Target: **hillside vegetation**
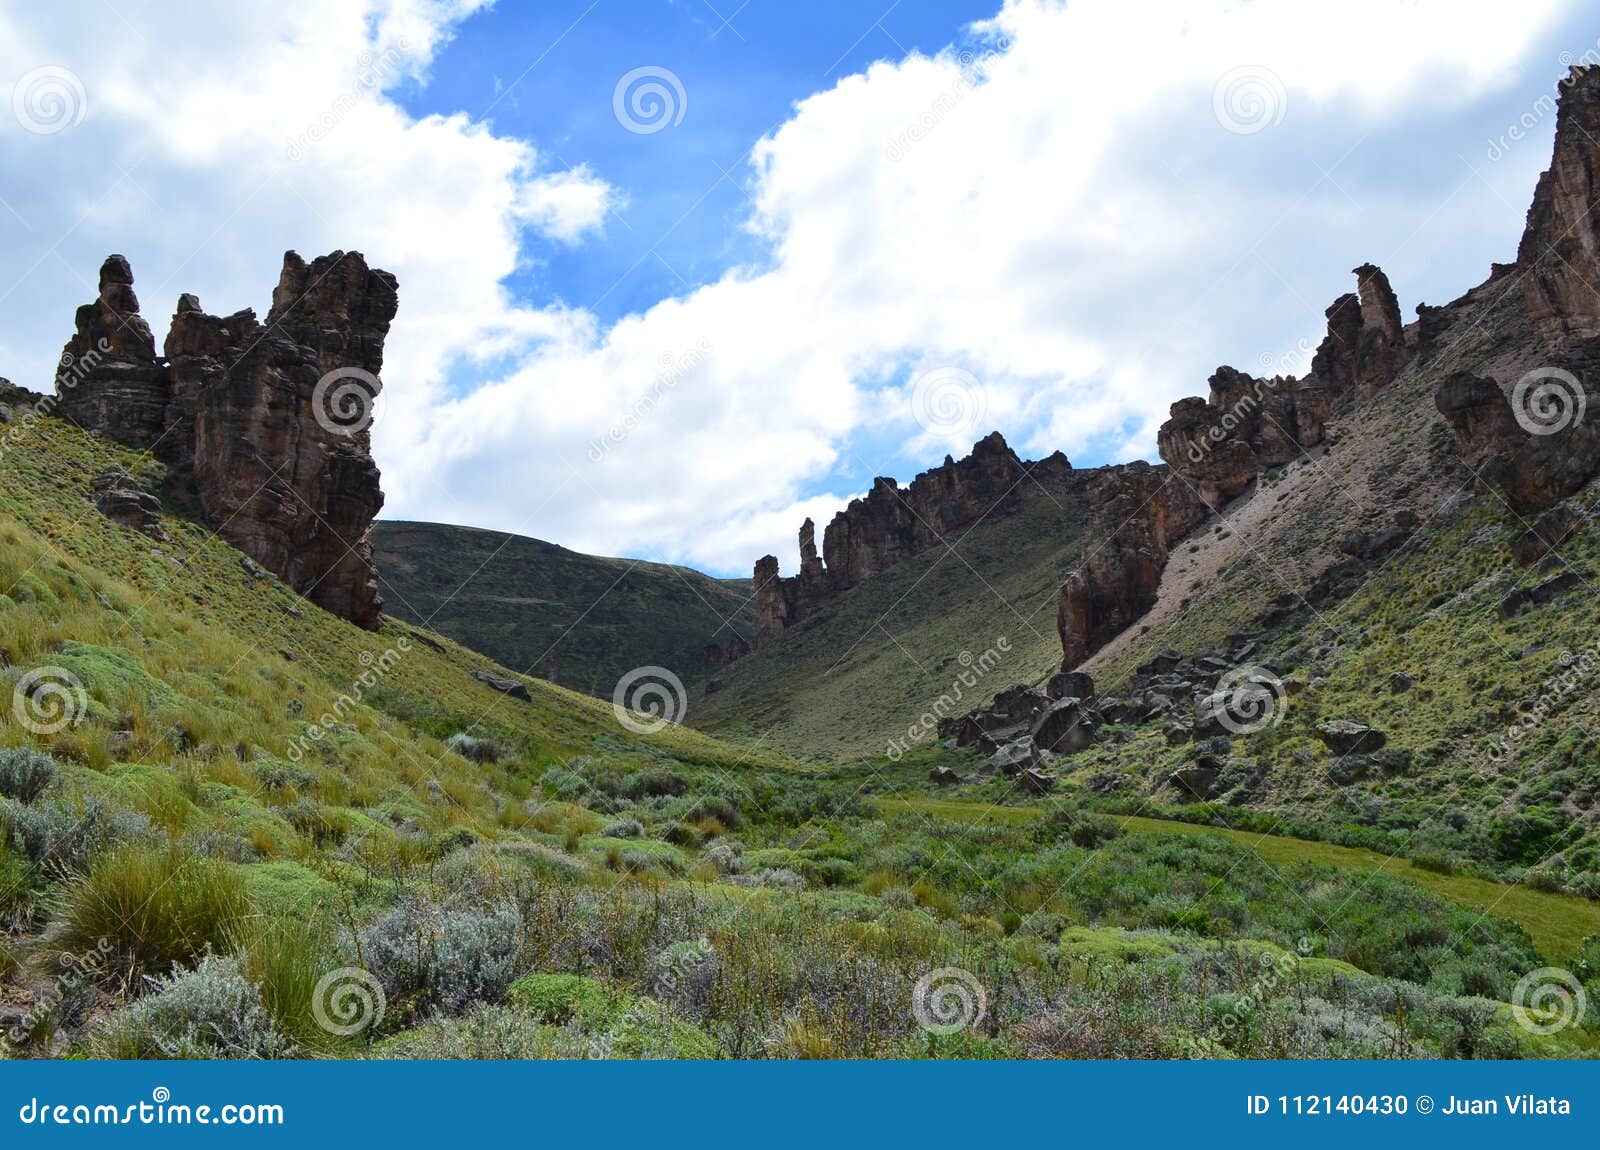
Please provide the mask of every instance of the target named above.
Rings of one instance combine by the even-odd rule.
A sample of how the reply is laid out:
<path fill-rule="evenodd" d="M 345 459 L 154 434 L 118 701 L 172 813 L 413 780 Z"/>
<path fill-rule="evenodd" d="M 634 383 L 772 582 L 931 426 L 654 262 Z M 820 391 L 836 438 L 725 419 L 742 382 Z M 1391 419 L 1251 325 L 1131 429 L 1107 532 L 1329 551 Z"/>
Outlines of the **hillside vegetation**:
<path fill-rule="evenodd" d="M 935 810 L 880 810 L 875 796 L 924 793 L 926 762 L 803 765 L 763 745 L 730 745 L 564 689 L 524 679 L 525 699 L 474 681 L 471 671 L 511 674 L 437 635 L 391 619 L 372 635 L 309 606 L 227 547 L 168 513 L 165 543 L 104 520 L 85 497 L 92 476 L 116 463 L 155 481 L 137 457 L 46 417 L 9 439 L 0 470 L 0 642 L 9 694 L 0 733 L 0 1017 L 8 1056 L 253 1057 L 1391 1056 L 1533 1056 L 1584 1053 L 1593 1031 L 1520 1026 L 1512 1003 L 1521 977 L 1550 960 L 1596 962 L 1593 939 L 1573 954 L 1546 955 L 1521 925 L 1390 876 L 1309 862 L 1282 863 L 1224 837 L 1129 834 L 1114 820 L 1053 799 L 1026 825 L 977 825 Z"/>
<path fill-rule="evenodd" d="M 373 550 L 389 616 L 432 629 L 523 673 L 547 677 L 554 656 L 558 682 L 580 692 L 608 697 L 623 674 L 642 666 L 664 666 L 686 682 L 696 682 L 716 671 L 704 652 L 711 643 L 723 648 L 754 635 L 754 608 L 749 580 L 718 580 L 695 570 L 641 561 L 589 556 L 534 539 L 465 527 L 380 520 L 373 528 Z"/>

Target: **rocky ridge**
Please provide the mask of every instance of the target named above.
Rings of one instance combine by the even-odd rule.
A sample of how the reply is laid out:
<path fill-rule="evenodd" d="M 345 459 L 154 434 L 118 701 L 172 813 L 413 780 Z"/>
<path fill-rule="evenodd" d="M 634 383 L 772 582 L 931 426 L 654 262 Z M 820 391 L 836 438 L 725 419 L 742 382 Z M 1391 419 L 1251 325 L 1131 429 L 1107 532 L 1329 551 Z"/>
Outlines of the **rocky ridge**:
<path fill-rule="evenodd" d="M 873 575 L 955 537 L 988 515 L 1006 515 L 1016 503 L 1020 486 L 1034 469 L 1070 470 L 1070 465 L 1060 453 L 1035 463 L 1023 463 L 997 431 L 975 443 L 972 453 L 958 461 L 948 455 L 942 465 L 920 474 L 904 489 L 891 478 L 877 477 L 868 495 L 854 500 L 828 524 L 819 556 L 813 522 L 808 518 L 798 532 L 802 567 L 796 576 L 781 577 L 777 557 L 768 554 L 756 562 L 754 573 L 757 614 L 756 647 L 766 643 Z"/>

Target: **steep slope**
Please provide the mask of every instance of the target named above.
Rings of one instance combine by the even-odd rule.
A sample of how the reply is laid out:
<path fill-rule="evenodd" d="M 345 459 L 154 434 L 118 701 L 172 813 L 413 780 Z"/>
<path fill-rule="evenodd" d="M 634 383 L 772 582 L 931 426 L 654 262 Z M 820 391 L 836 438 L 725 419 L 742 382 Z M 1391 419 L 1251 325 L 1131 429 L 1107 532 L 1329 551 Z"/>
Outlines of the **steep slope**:
<path fill-rule="evenodd" d="M 608 697 L 621 676 L 638 667 L 661 665 L 691 684 L 714 673 L 728 650 L 743 650 L 753 633 L 755 613 L 749 580 L 718 580 L 691 569 L 639 561 L 589 556 L 534 539 L 488 531 L 437 524 L 379 521 L 373 528 L 374 559 L 390 616 L 431 628 L 526 674 L 549 678 L 554 658 L 555 680 L 573 690 Z"/>
<path fill-rule="evenodd" d="M 1087 517 L 1085 488 L 1096 472 L 1039 467 L 1002 494 L 1015 505 L 1007 513 L 987 515 L 961 534 L 862 580 L 716 676 L 691 702 L 688 722 L 713 732 L 736 733 L 794 753 L 821 752 L 849 757 L 881 755 L 897 740 L 911 744 L 934 738 L 933 727 L 919 721 L 933 701 L 949 693 L 972 702 L 1008 681 L 1041 679 L 1060 661 L 1055 629 L 1056 591 L 1062 572 L 1078 561 Z"/>

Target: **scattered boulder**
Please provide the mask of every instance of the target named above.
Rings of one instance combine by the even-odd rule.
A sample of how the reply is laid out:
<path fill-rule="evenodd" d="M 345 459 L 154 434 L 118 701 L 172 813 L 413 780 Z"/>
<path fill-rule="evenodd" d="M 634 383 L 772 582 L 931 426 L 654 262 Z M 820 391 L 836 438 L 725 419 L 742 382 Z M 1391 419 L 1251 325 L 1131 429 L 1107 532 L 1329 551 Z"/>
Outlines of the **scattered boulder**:
<path fill-rule="evenodd" d="M 936 766 L 929 772 L 929 780 L 937 785 L 946 786 L 958 784 L 961 777 L 953 770 L 946 766 Z"/>
<path fill-rule="evenodd" d="M 1062 754 L 1073 754 L 1081 751 L 1093 744 L 1097 731 L 1097 717 L 1081 699 L 1065 698 L 1055 702 L 1039 717 L 1031 733 L 1033 744 L 1039 749 Z"/>
<path fill-rule="evenodd" d="M 1033 795 L 1042 795 L 1050 793 L 1054 789 L 1057 780 L 1055 776 L 1043 773 L 1035 769 L 1028 769 L 1021 772 L 1017 777 L 1017 787 L 1025 793 Z"/>
<path fill-rule="evenodd" d="M 101 513 L 108 519 L 160 541 L 168 541 L 169 537 L 162 527 L 162 508 L 159 499 L 142 489 L 128 473 L 119 468 L 112 468 L 96 474 L 91 481 L 90 499 Z"/>
<path fill-rule="evenodd" d="M 488 672 L 473 670 L 470 674 L 472 678 L 509 697 L 523 701 L 531 701 L 531 695 L 526 684 L 520 681 L 506 678 Z"/>
<path fill-rule="evenodd" d="M 1221 770 L 1220 765 L 1208 759 L 1188 764 L 1177 769 L 1168 776 L 1167 783 L 1183 800 L 1204 800 L 1213 796 Z"/>
<path fill-rule="evenodd" d="M 1409 691 L 1414 685 L 1415 681 L 1413 677 L 1404 671 L 1396 671 L 1389 676 L 1389 686 L 1392 693 L 1403 693 Z"/>
<path fill-rule="evenodd" d="M 1077 698 L 1091 701 L 1095 696 L 1095 689 L 1092 677 L 1087 673 L 1079 671 L 1063 671 L 1055 674 L 1049 679 L 1044 692 L 1049 700 L 1059 700 L 1065 698 Z"/>
<path fill-rule="evenodd" d="M 1350 720 L 1331 720 L 1318 724 L 1316 729 L 1323 742 L 1337 754 L 1344 755 L 1373 752 L 1384 748 L 1387 736 L 1381 730 Z"/>
<path fill-rule="evenodd" d="M 1529 567 L 1543 559 L 1577 533 L 1583 525 L 1584 518 L 1569 506 L 1561 505 L 1543 514 L 1511 544 L 1513 562 L 1519 567 Z"/>

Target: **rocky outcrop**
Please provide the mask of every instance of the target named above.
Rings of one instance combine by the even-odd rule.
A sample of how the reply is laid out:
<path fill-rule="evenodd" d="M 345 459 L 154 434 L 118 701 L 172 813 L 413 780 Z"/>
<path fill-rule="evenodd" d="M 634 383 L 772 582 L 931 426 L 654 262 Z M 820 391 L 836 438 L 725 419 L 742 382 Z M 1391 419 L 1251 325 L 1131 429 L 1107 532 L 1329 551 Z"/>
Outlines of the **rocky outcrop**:
<path fill-rule="evenodd" d="M 1081 566 L 1066 577 L 1058 599 L 1058 628 L 1063 650 L 1062 668 L 1070 671 L 1154 605 L 1171 546 L 1207 516 L 1208 509 L 1193 487 L 1169 470 L 1142 462 L 1107 468 L 1087 488 L 1091 507 L 1090 548 Z"/>
<path fill-rule="evenodd" d="M 1453 373 L 1437 391 L 1434 401 L 1455 434 L 1458 453 L 1481 480 L 1498 489 L 1511 507 L 1524 516 L 1543 512 L 1586 486 L 1600 471 L 1600 423 L 1591 413 L 1600 412 L 1600 392 L 1586 381 L 1600 378 L 1600 341 L 1581 341 L 1556 365 L 1536 370 L 1513 383 L 1509 397 L 1494 380 L 1464 372 Z"/>
<path fill-rule="evenodd" d="M 1492 457 L 1513 451 L 1527 439 L 1527 433 L 1517 423 L 1505 394 L 1494 380 L 1466 371 L 1458 371 L 1449 376 L 1435 394 L 1435 404 L 1454 433 L 1458 453 L 1469 466 L 1476 468 Z"/>
<path fill-rule="evenodd" d="M 733 631 L 725 644 L 714 642 L 707 644 L 704 650 L 706 661 L 715 666 L 726 666 L 750 654 L 752 647 L 743 635 Z"/>
<path fill-rule="evenodd" d="M 370 554 L 369 526 L 382 504 L 378 470 L 370 454 L 369 429 L 387 332 L 398 306 L 395 277 L 368 267 L 360 253 L 335 252 L 309 263 L 289 252 L 264 325 L 250 309 L 224 317 L 205 314 L 194 295 L 181 296 L 166 340 L 164 359 L 156 357 L 149 327 L 140 315 L 131 271 L 121 255 L 108 258 L 101 270 L 100 299 L 79 309 L 58 385 L 59 411 L 85 428 L 154 453 L 168 465 L 172 497 L 226 540 L 315 603 L 368 629 L 377 629 L 381 604 Z"/>
<path fill-rule="evenodd" d="M 224 318 L 204 313 L 192 295 L 181 299 L 165 344 L 175 391 L 173 419 L 189 431 L 177 469 L 189 476 L 204 516 L 223 537 L 315 603 L 370 630 L 378 627 L 380 604 L 371 557 L 370 526 L 383 502 L 369 434 L 385 337 L 398 305 L 394 276 L 369 268 L 360 254 L 336 252 L 309 263 L 289 252 L 264 326 L 247 310 Z"/>
<path fill-rule="evenodd" d="M 96 475 L 91 481 L 89 499 L 102 514 L 112 521 L 147 535 L 158 541 L 168 541 L 168 536 L 162 526 L 162 508 L 158 499 L 141 488 L 133 478 L 120 468 L 111 468 Z"/>
<path fill-rule="evenodd" d="M 1600 337 L 1600 170 L 1595 166 L 1600 136 L 1600 67 L 1575 67 L 1560 84 L 1553 162 L 1537 185 L 1518 254 L 1526 302 L 1535 327 L 1549 342 L 1558 343 L 1568 339 Z"/>
<path fill-rule="evenodd" d="M 1340 411 L 1377 394 L 1394 380 L 1409 358 L 1398 302 L 1385 274 L 1373 264 L 1356 267 L 1359 292 L 1342 296 L 1327 309 L 1328 331 L 1313 358 L 1311 371 L 1303 380 L 1288 377 L 1256 378 L 1225 365 L 1211 375 L 1208 398 L 1191 397 L 1173 403 L 1169 419 L 1157 433 L 1160 456 L 1182 480 L 1192 485 L 1200 501 L 1215 510 L 1249 490 L 1262 471 L 1283 465 L 1325 442 L 1327 422 Z"/>
<path fill-rule="evenodd" d="M 141 315 L 130 266 L 123 255 L 109 255 L 100 269 L 98 299 L 76 309 L 74 334 L 63 349 L 57 380 L 59 414 L 83 427 L 131 446 L 149 448 L 159 442 L 166 427 L 172 387 L 166 368 L 158 359 L 150 327 Z"/>
<path fill-rule="evenodd" d="M 799 531 L 800 571 L 793 577 L 781 577 L 777 557 L 764 555 L 755 566 L 757 646 L 770 641 L 835 598 L 874 575 L 958 535 L 986 516 L 1009 514 L 1019 500 L 1021 486 L 1030 468 L 1071 468 L 1060 453 L 1036 464 L 1024 464 L 997 431 L 975 444 L 972 453 L 959 461 L 947 456 L 943 464 L 919 475 L 903 490 L 892 478 L 878 477 L 867 495 L 853 501 L 826 526 L 821 556 L 816 548 L 814 523 L 808 518 Z"/>

